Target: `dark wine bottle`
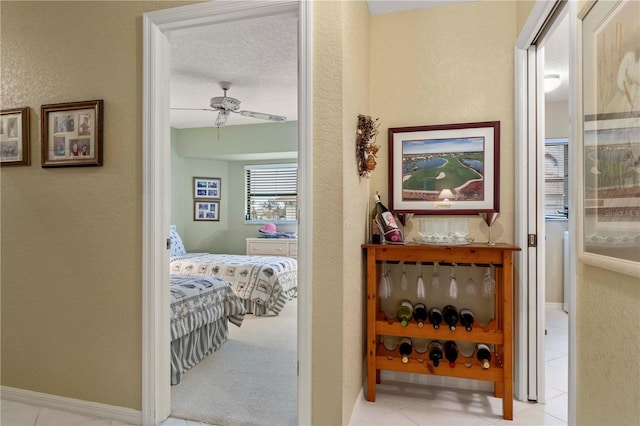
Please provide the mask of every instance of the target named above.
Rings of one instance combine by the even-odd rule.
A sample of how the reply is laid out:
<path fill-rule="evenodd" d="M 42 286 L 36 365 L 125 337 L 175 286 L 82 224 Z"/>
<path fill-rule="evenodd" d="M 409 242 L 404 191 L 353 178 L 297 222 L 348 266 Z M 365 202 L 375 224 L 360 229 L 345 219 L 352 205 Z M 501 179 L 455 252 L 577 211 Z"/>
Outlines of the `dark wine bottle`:
<path fill-rule="evenodd" d="M 413 308 L 413 317 L 416 321 L 419 328 L 423 327 L 428 318 L 428 312 L 426 307 L 424 303 L 416 303 Z"/>
<path fill-rule="evenodd" d="M 411 355 L 412 351 L 412 344 L 411 339 L 407 337 L 403 337 L 400 342 L 399 347 L 398 349 L 400 354 L 402 357 L 402 362 L 404 363 L 408 363 L 409 355 Z"/>
<path fill-rule="evenodd" d="M 457 356 L 458 356 L 458 349 L 457 344 L 453 341 L 446 341 L 444 345 L 444 353 L 445 357 L 449 363 L 450 368 L 455 368 Z"/>
<path fill-rule="evenodd" d="M 430 309 L 429 314 L 429 319 L 432 324 L 434 329 L 439 329 L 440 325 L 441 324 L 443 320 L 443 316 L 441 310 L 438 308 L 434 307 Z"/>
<path fill-rule="evenodd" d="M 397 309 L 396 317 L 402 326 L 406 327 L 412 318 L 413 312 L 413 306 L 410 301 L 405 299 L 401 301 L 400 307 Z"/>
<path fill-rule="evenodd" d="M 443 353 L 442 344 L 438 341 L 431 341 L 429 344 L 429 358 L 433 363 L 434 367 L 438 367 L 439 363 L 443 358 Z"/>
<path fill-rule="evenodd" d="M 442 313 L 444 322 L 448 325 L 451 331 L 454 331 L 458 322 L 458 312 L 456 308 L 452 305 L 447 305 L 443 308 Z"/>
<path fill-rule="evenodd" d="M 483 369 L 487 369 L 490 367 L 491 353 L 489 348 L 486 344 L 478 343 L 476 349 L 476 357 L 481 363 Z"/>
<path fill-rule="evenodd" d="M 466 331 L 472 331 L 472 329 L 474 322 L 474 316 L 471 310 L 464 308 L 466 309 L 461 309 L 459 314 L 460 318 L 460 324 L 465 327 Z"/>
<path fill-rule="evenodd" d="M 404 244 L 403 238 L 398 226 L 392 213 L 388 209 L 387 207 L 382 204 L 378 192 L 375 196 L 376 206 L 376 221 L 381 230 L 386 242 L 394 244 Z"/>

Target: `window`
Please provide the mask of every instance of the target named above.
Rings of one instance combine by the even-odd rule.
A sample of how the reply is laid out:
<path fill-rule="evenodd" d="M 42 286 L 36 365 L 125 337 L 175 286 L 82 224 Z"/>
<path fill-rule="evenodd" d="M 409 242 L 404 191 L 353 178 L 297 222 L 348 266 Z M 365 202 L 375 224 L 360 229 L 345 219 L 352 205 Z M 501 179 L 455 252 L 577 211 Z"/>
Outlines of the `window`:
<path fill-rule="evenodd" d="M 545 217 L 550 218 L 568 218 L 568 139 L 563 138 L 561 139 L 547 139 L 545 143 Z"/>
<path fill-rule="evenodd" d="M 282 164 L 280 165 L 245 165 L 246 198 L 245 217 L 245 222 L 297 222 L 297 164 Z"/>

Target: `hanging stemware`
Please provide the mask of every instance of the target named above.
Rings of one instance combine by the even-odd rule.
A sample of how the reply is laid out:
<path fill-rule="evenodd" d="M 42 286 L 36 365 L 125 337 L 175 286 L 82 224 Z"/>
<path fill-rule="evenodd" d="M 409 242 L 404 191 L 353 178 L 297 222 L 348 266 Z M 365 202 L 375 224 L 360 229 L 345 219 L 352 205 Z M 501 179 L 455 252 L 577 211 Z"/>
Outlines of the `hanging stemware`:
<path fill-rule="evenodd" d="M 422 275 L 422 265 L 419 261 L 417 264 L 418 268 L 417 289 L 417 298 L 421 300 L 424 300 L 426 296 L 424 281 Z"/>
<path fill-rule="evenodd" d="M 490 265 L 487 269 L 483 279 L 483 289 L 482 294 L 485 298 L 489 298 L 493 296 L 495 292 L 495 281 L 492 274 Z"/>
<path fill-rule="evenodd" d="M 434 267 L 432 275 L 431 285 L 434 290 L 438 290 L 440 286 L 439 278 L 439 274 L 437 269 L 438 265 L 438 262 L 434 262 Z"/>
<path fill-rule="evenodd" d="M 378 290 L 379 297 L 382 299 L 387 299 L 390 297 L 390 293 L 387 281 L 386 268 L 386 262 L 382 262 L 382 267 Z"/>
<path fill-rule="evenodd" d="M 473 296 L 477 295 L 477 284 L 473 278 L 473 271 L 472 274 L 468 279 L 465 287 L 468 294 Z M 475 272 L 476 265 L 472 263 L 473 269 Z"/>
<path fill-rule="evenodd" d="M 401 287 L 402 291 L 407 291 L 408 289 L 408 284 L 407 275 L 405 271 L 405 266 L 404 262 L 401 262 L 402 266 L 401 281 Z"/>
<path fill-rule="evenodd" d="M 458 290 L 457 281 L 455 275 L 455 269 L 456 265 L 455 262 L 452 266 L 452 272 L 450 276 L 449 297 L 453 300 L 457 299 L 458 295 Z"/>

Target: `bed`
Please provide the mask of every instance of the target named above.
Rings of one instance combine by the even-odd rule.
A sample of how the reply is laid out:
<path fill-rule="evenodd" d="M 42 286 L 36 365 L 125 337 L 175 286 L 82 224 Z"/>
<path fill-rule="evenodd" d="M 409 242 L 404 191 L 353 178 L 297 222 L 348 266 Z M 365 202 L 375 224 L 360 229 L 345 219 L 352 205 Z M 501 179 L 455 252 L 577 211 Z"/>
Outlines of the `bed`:
<path fill-rule="evenodd" d="M 171 225 L 171 245 L 170 274 L 189 275 L 215 277 L 223 279 L 230 285 L 234 292 L 242 301 L 247 312 L 256 316 L 271 315 L 278 315 L 289 300 L 297 297 L 297 260 L 289 257 L 271 256 L 255 256 L 205 253 L 187 253 L 175 226 Z"/>
<path fill-rule="evenodd" d="M 171 385 L 179 384 L 183 374 L 194 366 L 211 353 L 221 348 L 223 344 L 227 339 L 229 331 L 228 324 L 231 323 L 239 327 L 243 321 L 246 311 L 242 302 L 225 281 L 219 278 L 213 277 L 170 275 L 170 289 L 171 379 Z"/>

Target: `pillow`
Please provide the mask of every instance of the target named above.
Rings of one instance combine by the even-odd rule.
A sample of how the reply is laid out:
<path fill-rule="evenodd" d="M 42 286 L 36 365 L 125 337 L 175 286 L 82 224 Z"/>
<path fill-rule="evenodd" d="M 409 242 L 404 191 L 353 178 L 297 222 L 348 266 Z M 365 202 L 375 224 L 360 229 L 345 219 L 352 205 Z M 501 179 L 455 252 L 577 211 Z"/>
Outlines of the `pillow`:
<path fill-rule="evenodd" d="M 182 255 L 187 253 L 181 238 L 176 229 L 176 225 L 170 225 L 170 235 L 171 249 L 170 256 L 175 256 Z"/>

